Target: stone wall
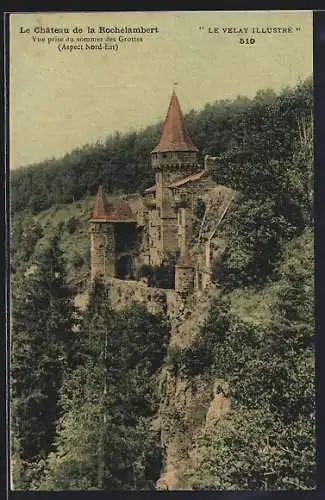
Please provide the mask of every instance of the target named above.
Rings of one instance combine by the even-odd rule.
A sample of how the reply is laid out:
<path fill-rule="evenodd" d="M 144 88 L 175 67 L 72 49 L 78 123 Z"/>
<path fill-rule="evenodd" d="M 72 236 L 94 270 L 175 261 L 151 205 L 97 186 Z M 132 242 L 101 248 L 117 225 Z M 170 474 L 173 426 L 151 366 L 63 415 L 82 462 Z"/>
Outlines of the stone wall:
<path fill-rule="evenodd" d="M 91 225 L 91 280 L 94 280 L 96 276 L 104 279 L 109 276 L 114 277 L 116 273 L 116 249 L 114 225 L 106 222 L 93 222 Z"/>
<path fill-rule="evenodd" d="M 161 262 L 161 239 L 159 238 L 161 229 L 160 226 L 160 220 L 158 217 L 158 213 L 156 209 L 153 209 L 148 212 L 148 235 L 149 257 L 149 265 L 159 265 Z"/>
<path fill-rule="evenodd" d="M 183 267 L 176 265 L 175 268 L 175 288 L 176 292 L 181 293 L 188 294 L 193 292 L 194 288 L 194 268 L 189 266 L 190 267 Z"/>
<path fill-rule="evenodd" d="M 114 278 L 109 278 L 105 280 L 108 287 L 111 304 L 114 309 L 122 309 L 134 302 L 146 305 L 149 312 L 153 314 L 167 313 L 167 301 L 166 294 L 167 290 L 150 287 L 145 283 L 140 281 L 126 280 L 122 280 Z M 86 293 L 78 294 L 75 298 L 75 305 L 83 311 L 86 307 L 89 298 L 89 292 L 84 292 Z M 170 292 L 174 292 L 171 289 Z"/>
<path fill-rule="evenodd" d="M 198 198 L 202 198 L 203 200 L 207 201 L 208 196 L 211 191 L 216 185 L 210 176 L 202 177 L 201 179 L 191 183 L 189 182 L 178 188 L 173 190 L 177 196 L 186 200 L 190 209 L 194 212 L 196 207 L 196 202 Z"/>
<path fill-rule="evenodd" d="M 178 212 L 178 244 L 181 255 L 187 252 L 189 243 L 192 238 L 192 234 L 193 218 L 191 213 L 188 209 L 184 208 L 180 208 Z"/>
<path fill-rule="evenodd" d="M 118 309 L 124 308 L 131 303 L 135 302 L 146 305 L 148 311 L 154 314 L 164 313 L 172 320 L 179 318 L 180 311 L 184 308 L 184 302 L 181 296 L 173 289 L 165 289 L 149 287 L 147 284 L 140 281 L 113 279 L 107 279 L 112 307 Z M 84 292 L 76 295 L 75 300 L 75 306 L 82 310 L 86 308 L 89 297 L 89 292 Z"/>
<path fill-rule="evenodd" d="M 175 215 L 174 210 L 172 205 L 173 197 L 171 191 L 168 186 L 175 178 L 182 176 L 180 167 L 174 174 L 174 177 L 169 171 L 161 171 L 156 173 L 156 205 L 158 210 L 160 211 L 159 216 L 162 217 L 170 217 Z"/>
<path fill-rule="evenodd" d="M 110 279 L 108 279 L 107 283 L 109 290 L 109 294 L 111 302 L 113 308 L 119 309 L 124 308 L 134 302 L 140 303 L 146 305 L 148 311 L 153 314 L 166 313 L 167 311 L 166 292 L 162 289 L 150 287 L 147 284 L 140 281 Z"/>
<path fill-rule="evenodd" d="M 173 254 L 174 256 L 179 248 L 178 239 L 178 228 L 177 217 L 173 218 L 166 219 L 168 218 L 161 219 L 161 242 L 163 258 L 168 258 L 168 254 Z"/>

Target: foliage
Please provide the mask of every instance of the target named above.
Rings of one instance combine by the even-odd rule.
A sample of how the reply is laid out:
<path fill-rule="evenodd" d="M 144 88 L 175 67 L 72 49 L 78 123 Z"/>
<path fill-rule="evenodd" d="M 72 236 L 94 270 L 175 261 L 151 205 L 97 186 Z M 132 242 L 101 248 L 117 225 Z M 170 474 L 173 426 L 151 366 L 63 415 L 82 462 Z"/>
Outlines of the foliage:
<path fill-rule="evenodd" d="M 80 268 L 84 263 L 84 259 L 79 253 L 75 253 L 72 259 L 72 265 L 76 268 Z"/>
<path fill-rule="evenodd" d="M 112 311 L 109 302 L 109 293 L 101 283 L 96 283 L 82 321 L 79 337 L 78 364 L 62 388 L 60 401 L 62 412 L 58 425 L 58 437 L 55 451 L 49 455 L 45 473 L 38 489 L 153 489 L 161 467 L 161 452 L 157 433 L 152 427 L 151 422 L 157 410 L 156 375 L 163 362 L 168 338 L 168 328 L 163 318 L 151 315 L 142 307 L 134 305 L 122 311 Z"/>
<path fill-rule="evenodd" d="M 264 185 L 268 189 L 276 189 L 278 180 L 277 175 L 281 172 L 284 159 L 291 161 L 293 145 L 298 141 L 304 141 L 310 118 L 312 103 L 312 82 L 308 80 L 293 89 L 286 89 L 278 96 L 271 90 L 259 91 L 253 100 L 239 95 L 233 102 L 221 100 L 207 105 L 200 111 L 192 111 L 185 116 L 186 125 L 202 154 L 210 154 L 214 156 L 226 155 L 227 162 L 218 165 L 216 176 L 218 181 L 234 187 L 248 194 L 247 189 L 255 196 L 255 187 Z M 104 143 L 88 144 L 63 157 L 18 169 L 11 174 L 12 202 L 12 213 L 28 208 L 35 213 L 45 209 L 56 203 L 70 203 L 86 196 L 95 194 L 99 184 L 103 185 L 106 193 L 137 191 L 141 192 L 153 182 L 153 175 L 150 163 L 150 152 L 159 139 L 161 123 L 137 132 L 111 134 Z M 280 167 L 277 171 L 271 168 L 270 159 L 278 160 Z"/>
<path fill-rule="evenodd" d="M 16 440 L 16 463 L 25 464 L 25 468 L 37 468 L 37 462 L 46 456 L 52 448 L 55 431 L 55 423 L 58 416 L 58 394 L 64 376 L 71 365 L 74 338 L 73 329 L 77 319 L 72 302 L 71 293 L 66 283 L 64 263 L 59 245 L 58 237 L 54 236 L 48 248 L 41 254 L 33 272 L 23 278 L 13 279 L 12 310 L 11 357 L 11 399 L 12 427 Z"/>
<path fill-rule="evenodd" d="M 206 209 L 206 205 L 203 199 L 199 198 L 196 201 L 194 212 L 194 217 L 192 230 L 193 234 L 193 238 L 194 240 L 198 237 L 203 217 Z"/>
<path fill-rule="evenodd" d="M 204 366 L 200 373 L 209 369 L 213 377 L 226 380 L 231 388 L 232 413 L 201 441 L 203 456 L 200 468 L 189 472 L 189 480 L 194 489 L 310 489 L 315 487 L 315 386 L 313 280 L 312 249 L 309 244 L 300 260 L 288 265 L 282 271 L 281 284 L 278 288 L 276 304 L 272 307 L 272 318 L 269 324 L 258 325 L 241 320 L 233 314 L 223 298 L 214 304 L 207 321 L 203 327 L 203 340 L 206 340 L 207 352 L 213 352 L 213 365 Z M 307 264 L 301 268 L 302 259 Z M 193 366 L 189 362 L 188 369 Z"/>
<path fill-rule="evenodd" d="M 95 194 L 99 184 L 103 185 L 106 193 L 110 193 L 118 191 L 129 192 L 130 188 L 142 191 L 153 181 L 150 164 L 150 153 L 153 143 L 158 142 L 159 134 L 158 125 L 139 132 L 133 132 L 123 135 L 116 133 L 109 136 L 104 144 L 99 142 L 76 149 L 62 158 L 49 160 L 13 171 L 11 178 L 12 198 L 12 212 L 26 208 L 36 213 L 48 208 L 53 204 L 70 203 L 86 196 Z"/>
<path fill-rule="evenodd" d="M 37 242 L 43 237 L 44 232 L 42 227 L 34 218 L 30 212 L 21 212 L 12 219 L 11 230 L 11 258 L 12 266 L 15 271 L 25 267 L 30 258 L 33 256 Z"/>
<path fill-rule="evenodd" d="M 67 222 L 66 225 L 67 229 L 70 234 L 73 234 L 76 230 L 79 224 L 79 220 L 75 217 L 70 217 Z"/>
<path fill-rule="evenodd" d="M 217 378 L 229 383 L 232 412 L 198 440 L 202 461 L 187 472 L 187 484 L 194 489 L 228 490 L 281 489 L 309 489 L 315 486 L 315 429 L 313 271 L 312 120 L 312 88 L 309 80 L 292 89 L 286 89 L 279 95 L 269 90 L 258 92 L 254 100 L 239 96 L 235 101 L 221 101 L 206 105 L 201 112 L 191 111 L 184 119 L 201 152 L 219 156 L 219 162 L 213 175 L 216 181 L 240 191 L 240 195 L 218 229 L 229 245 L 222 259 L 214 263 L 213 278 L 219 286 L 220 296 L 212 301 L 210 311 L 196 340 L 186 348 L 168 347 L 168 361 L 176 377 L 202 382 L 211 387 Z M 41 243 L 46 228 L 33 215 L 55 203 L 67 203 L 95 193 L 100 182 L 108 192 L 143 190 L 153 180 L 148 155 L 159 135 L 158 126 L 136 133 L 110 136 L 104 144 L 88 145 L 60 159 L 20 169 L 12 174 L 12 261 L 13 273 L 12 356 L 12 454 L 16 485 L 22 488 L 51 490 L 62 489 L 153 489 L 162 467 L 160 438 L 153 424 L 159 408 L 158 376 L 166 355 L 169 331 L 165 318 L 151 315 L 142 307 L 133 305 L 122 311 L 113 311 L 110 306 L 110 291 L 96 282 L 78 329 L 57 239 L 43 252 Z M 271 279 L 274 295 L 268 316 L 257 322 L 237 315 L 231 301 L 231 292 L 236 288 L 244 298 L 248 287 L 263 290 L 266 302 Z M 138 278 L 147 277 L 150 286 L 173 288 L 174 261 L 169 260 L 160 267 L 142 266 Z M 70 262 L 75 270 L 86 263 L 85 254 L 75 252 L 76 230 L 80 219 L 70 214 L 65 233 L 71 240 Z M 176 434 L 186 434 L 184 415 L 169 406 Z M 203 218 L 204 206 L 199 202 L 196 208 L 197 220 Z"/>
<path fill-rule="evenodd" d="M 204 200 L 200 198 L 199 197 L 196 201 L 195 212 L 195 216 L 200 220 L 203 218 L 205 211 L 206 208 Z"/>
<path fill-rule="evenodd" d="M 205 436 L 202 446 L 204 450 L 201 466 L 193 475 L 188 474 L 190 483 L 193 489 L 218 490 L 286 490 L 313 489 L 315 485 L 315 444 L 311 437 L 315 434 L 314 421 L 301 418 L 290 427 L 284 426 L 280 419 L 274 417 L 273 413 L 264 408 L 251 410 L 237 409 L 222 420 L 216 428 Z"/>
<path fill-rule="evenodd" d="M 175 374 L 180 374 L 191 377 L 201 374 L 210 369 L 214 363 L 216 354 L 217 342 L 223 340 L 230 326 L 229 300 L 220 298 L 212 301 L 210 308 L 210 312 L 206 321 L 201 329 L 200 334 L 194 342 L 190 346 L 179 349 L 169 348 L 169 362 L 172 364 Z"/>
<path fill-rule="evenodd" d="M 287 90 L 266 104 L 263 99 L 255 99 L 256 103 L 241 115 L 242 131 L 232 149 L 220 156 L 214 175 L 217 182 L 227 185 L 240 192 L 241 196 L 220 228 L 228 243 L 228 248 L 222 260 L 214 263 L 214 280 L 225 288 L 252 285 L 263 285 L 268 278 L 275 278 L 283 244 L 293 237 L 302 234 L 305 228 L 311 227 L 313 220 L 313 188 L 312 89 L 310 81 L 306 81 L 295 89 Z"/>

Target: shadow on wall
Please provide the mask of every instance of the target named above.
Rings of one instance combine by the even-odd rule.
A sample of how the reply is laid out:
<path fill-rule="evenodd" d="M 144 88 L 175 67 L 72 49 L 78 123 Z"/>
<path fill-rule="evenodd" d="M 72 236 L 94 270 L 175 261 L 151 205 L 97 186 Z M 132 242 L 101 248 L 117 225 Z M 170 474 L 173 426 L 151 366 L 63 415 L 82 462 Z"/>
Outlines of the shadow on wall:
<path fill-rule="evenodd" d="M 125 223 L 121 224 L 116 224 L 115 227 L 116 249 L 116 253 L 130 252 L 130 249 L 137 248 L 138 244 L 139 235 L 135 224 L 133 223 Z"/>
<path fill-rule="evenodd" d="M 161 288 L 166 289 L 175 289 L 175 263 L 164 263 L 159 266 L 144 265 L 140 267 L 137 273 L 136 279 L 140 281 L 146 281 L 149 287 Z"/>
<path fill-rule="evenodd" d="M 116 270 L 116 277 L 119 279 L 132 280 L 136 279 L 134 277 L 134 266 L 133 259 L 131 255 L 122 255 L 117 259 Z"/>

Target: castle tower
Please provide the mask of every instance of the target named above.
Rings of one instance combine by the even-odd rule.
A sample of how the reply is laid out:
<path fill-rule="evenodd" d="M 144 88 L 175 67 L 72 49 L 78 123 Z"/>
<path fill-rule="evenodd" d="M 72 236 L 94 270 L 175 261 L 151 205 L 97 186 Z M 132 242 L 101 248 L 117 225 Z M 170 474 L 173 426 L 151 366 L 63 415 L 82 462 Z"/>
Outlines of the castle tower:
<path fill-rule="evenodd" d="M 115 277 L 116 273 L 116 252 L 115 231 L 114 224 L 109 221 L 109 207 L 101 186 L 100 186 L 96 196 L 94 207 L 90 217 L 91 229 L 91 279 L 92 283 L 96 278 L 105 281 L 107 277 Z"/>
<path fill-rule="evenodd" d="M 193 292 L 194 286 L 195 266 L 191 255 L 187 253 L 188 254 L 181 255 L 176 264 L 175 269 L 175 291 L 183 295 L 187 295 Z"/>
<path fill-rule="evenodd" d="M 155 172 L 156 188 L 156 207 L 160 225 L 157 245 L 162 259 L 170 253 L 174 255 L 178 247 L 177 220 L 177 211 L 173 202 L 173 191 L 168 186 L 172 182 L 200 170 L 199 157 L 199 151 L 193 143 L 185 127 L 182 113 L 178 99 L 174 91 L 173 92 L 165 120 L 163 125 L 161 137 L 159 143 L 151 153 L 151 157 L 152 167 Z"/>

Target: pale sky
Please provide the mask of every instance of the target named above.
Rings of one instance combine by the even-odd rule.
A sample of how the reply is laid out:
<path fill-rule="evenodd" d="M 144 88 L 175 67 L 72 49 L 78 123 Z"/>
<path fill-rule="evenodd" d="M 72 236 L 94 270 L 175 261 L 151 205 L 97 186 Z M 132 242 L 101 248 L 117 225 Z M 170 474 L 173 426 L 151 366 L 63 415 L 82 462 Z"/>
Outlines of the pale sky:
<path fill-rule="evenodd" d="M 176 90 L 183 112 L 202 109 L 206 103 L 235 98 L 238 94 L 253 97 L 258 89 L 270 87 L 278 91 L 288 85 L 294 85 L 312 74 L 312 11 L 208 12 L 174 12 L 103 13 L 35 13 L 11 14 L 10 22 L 10 167 L 15 168 L 54 157 L 59 157 L 75 148 L 104 139 L 112 132 L 136 130 L 164 119 L 174 83 L 178 82 Z M 117 42 L 118 50 L 104 50 L 102 41 L 102 50 L 87 50 L 85 41 L 81 43 L 83 50 L 59 50 L 58 42 L 48 43 L 48 37 L 118 37 L 119 34 L 99 34 L 99 27 L 141 26 L 158 27 L 159 33 L 121 35 L 143 38 L 143 42 Z M 252 27 L 267 28 L 290 28 L 293 33 L 252 34 Z M 69 28 L 69 34 L 36 34 L 33 29 L 54 27 Z M 224 33 L 223 28 L 248 28 L 247 34 Z M 240 44 L 240 37 L 255 38 L 255 44 Z M 34 41 L 32 36 L 45 37 L 45 42 Z M 95 27 L 95 34 L 87 33 L 87 26 Z M 76 26 L 84 31 L 79 34 L 72 33 Z M 68 45 L 80 45 L 76 41 L 64 43 Z M 220 33 L 213 33 L 216 27 Z"/>

